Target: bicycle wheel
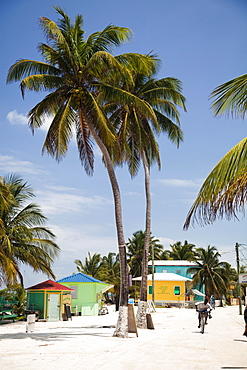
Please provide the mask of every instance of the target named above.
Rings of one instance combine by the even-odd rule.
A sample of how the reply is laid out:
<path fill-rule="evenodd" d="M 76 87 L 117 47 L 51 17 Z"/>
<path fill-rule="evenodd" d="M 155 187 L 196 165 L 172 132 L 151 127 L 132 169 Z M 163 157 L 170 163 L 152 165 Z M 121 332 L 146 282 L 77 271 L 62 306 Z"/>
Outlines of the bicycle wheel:
<path fill-rule="evenodd" d="M 201 320 L 200 324 L 201 328 L 201 332 L 203 335 L 205 326 L 206 319 L 207 318 L 203 315 L 201 315 Z"/>

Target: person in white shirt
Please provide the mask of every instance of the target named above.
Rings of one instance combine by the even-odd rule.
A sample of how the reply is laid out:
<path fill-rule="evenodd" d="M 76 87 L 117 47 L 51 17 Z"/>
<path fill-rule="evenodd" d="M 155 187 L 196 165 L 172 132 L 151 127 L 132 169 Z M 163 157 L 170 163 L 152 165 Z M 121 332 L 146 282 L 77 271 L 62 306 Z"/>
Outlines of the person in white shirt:
<path fill-rule="evenodd" d="M 196 304 L 196 310 L 198 313 L 198 317 L 199 323 L 198 328 L 200 328 L 200 318 L 201 320 L 200 312 L 208 312 L 209 314 L 209 318 L 211 318 L 211 315 L 210 314 L 212 310 L 212 308 L 206 297 L 204 301 L 205 302 L 200 302 Z M 207 323 L 207 317 L 206 319 L 206 325 Z"/>

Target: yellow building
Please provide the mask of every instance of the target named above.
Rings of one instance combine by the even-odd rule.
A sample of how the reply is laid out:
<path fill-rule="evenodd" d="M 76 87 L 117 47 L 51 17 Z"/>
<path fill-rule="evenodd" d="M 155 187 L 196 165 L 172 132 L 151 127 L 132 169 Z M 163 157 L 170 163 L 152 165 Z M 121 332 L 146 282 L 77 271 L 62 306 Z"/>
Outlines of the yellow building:
<path fill-rule="evenodd" d="M 163 306 L 167 304 L 178 305 L 184 305 L 185 303 L 186 283 L 188 283 L 192 280 L 174 273 L 154 273 L 154 303 L 159 306 Z M 148 281 L 147 294 L 147 299 L 152 301 L 152 291 L 153 287 L 152 280 L 152 273 L 147 276 Z M 140 281 L 142 277 L 137 277 L 132 280 Z"/>

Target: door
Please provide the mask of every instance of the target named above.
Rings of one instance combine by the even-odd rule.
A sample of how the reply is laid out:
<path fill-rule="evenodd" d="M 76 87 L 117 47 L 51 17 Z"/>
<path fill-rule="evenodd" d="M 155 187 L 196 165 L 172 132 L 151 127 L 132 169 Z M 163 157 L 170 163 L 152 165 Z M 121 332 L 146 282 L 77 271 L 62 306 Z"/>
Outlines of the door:
<path fill-rule="evenodd" d="M 60 311 L 59 298 L 59 294 L 49 294 L 48 299 L 48 321 L 58 321 L 60 317 Z"/>

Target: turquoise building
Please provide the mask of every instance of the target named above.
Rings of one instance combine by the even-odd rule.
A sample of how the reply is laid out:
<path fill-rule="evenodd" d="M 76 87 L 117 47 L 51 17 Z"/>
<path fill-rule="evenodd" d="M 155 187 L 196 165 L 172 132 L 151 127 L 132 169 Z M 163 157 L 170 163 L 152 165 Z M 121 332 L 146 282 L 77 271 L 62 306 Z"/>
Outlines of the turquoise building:
<path fill-rule="evenodd" d="M 184 260 L 155 260 L 154 263 L 154 272 L 157 273 L 172 273 L 191 279 L 193 278 L 194 273 L 190 273 L 188 272 L 189 268 L 195 267 L 198 266 L 196 262 Z M 197 284 L 195 287 L 192 287 L 191 292 L 193 296 L 194 301 L 202 301 L 205 296 L 204 292 L 204 288 L 203 286 L 201 290 Z M 152 261 L 151 262 L 150 260 L 148 264 L 150 268 L 152 265 Z M 188 296 L 189 298 L 189 293 Z"/>

